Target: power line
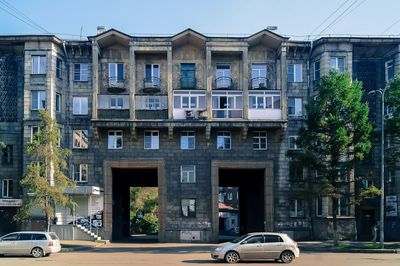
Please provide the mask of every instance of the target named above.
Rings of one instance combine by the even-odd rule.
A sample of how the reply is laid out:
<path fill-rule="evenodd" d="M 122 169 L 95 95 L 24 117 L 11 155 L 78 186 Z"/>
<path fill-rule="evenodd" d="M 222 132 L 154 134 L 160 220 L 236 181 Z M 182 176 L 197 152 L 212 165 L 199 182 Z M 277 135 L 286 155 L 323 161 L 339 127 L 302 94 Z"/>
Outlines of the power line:
<path fill-rule="evenodd" d="M 400 19 L 399 19 L 396 21 L 383 31 L 381 34 L 384 34 L 397 24 L 400 22 Z"/>
<path fill-rule="evenodd" d="M 311 35 L 318 29 L 327 21 L 342 8 L 346 3 L 350 1 L 351 0 L 347 0 L 345 1 L 335 10 L 322 22 L 315 28 L 311 31 L 309 35 Z"/>
<path fill-rule="evenodd" d="M 33 28 L 39 31 L 49 34 L 49 31 L 48 31 L 37 23 L 32 19 L 24 13 L 16 8 L 6 1 L 4 0 L 0 0 L 0 4 L 4 4 L 3 5 L 5 8 L 0 7 L 0 9 L 4 10 L 6 12 L 24 23 Z"/>
<path fill-rule="evenodd" d="M 367 1 L 365 0 L 361 1 L 363 2 L 359 2 L 359 4 L 354 7 L 354 8 L 350 10 L 345 14 L 343 16 L 339 21 L 337 21 L 330 26 L 331 27 L 335 25 L 340 22 L 340 20 L 344 19 L 346 17 L 351 13 L 358 8 L 365 2 Z"/>
<path fill-rule="evenodd" d="M 359 1 L 360 0 L 355 0 L 341 13 L 327 26 L 317 35 L 321 35 L 328 29 L 336 22 L 340 20 L 347 11 Z"/>

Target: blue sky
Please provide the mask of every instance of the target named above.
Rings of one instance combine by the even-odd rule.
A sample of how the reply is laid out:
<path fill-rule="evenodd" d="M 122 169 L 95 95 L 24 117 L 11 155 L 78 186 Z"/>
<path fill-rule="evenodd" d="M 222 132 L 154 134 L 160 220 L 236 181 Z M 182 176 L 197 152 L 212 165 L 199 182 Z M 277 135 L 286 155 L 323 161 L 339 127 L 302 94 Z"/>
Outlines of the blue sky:
<path fill-rule="evenodd" d="M 330 34 L 378 35 L 383 34 L 400 35 L 400 0 L 394 0 L 153 0 L 149 1 L 143 0 L 107 0 L 70 0 L 66 1 L 48 0 L 0 0 L 0 35 L 17 34 L 39 34 L 43 32 L 29 26 L 5 11 L 18 15 L 6 5 L 8 3 L 51 33 L 55 33 L 61 37 L 79 38 L 80 32 L 82 27 L 83 36 L 94 35 L 98 25 L 114 28 L 129 34 L 175 34 L 187 28 L 191 28 L 207 35 L 213 33 L 222 35 L 231 34 L 252 34 L 270 25 L 278 26 L 277 33 L 285 35 L 295 35 L 292 39 L 304 39 L 303 35 L 308 35 L 341 5 L 344 5 L 329 20 L 312 34 L 318 34 L 341 14 L 345 15 L 330 26 L 322 33 Z M 60 33 L 77 35 L 75 36 L 61 35 Z"/>

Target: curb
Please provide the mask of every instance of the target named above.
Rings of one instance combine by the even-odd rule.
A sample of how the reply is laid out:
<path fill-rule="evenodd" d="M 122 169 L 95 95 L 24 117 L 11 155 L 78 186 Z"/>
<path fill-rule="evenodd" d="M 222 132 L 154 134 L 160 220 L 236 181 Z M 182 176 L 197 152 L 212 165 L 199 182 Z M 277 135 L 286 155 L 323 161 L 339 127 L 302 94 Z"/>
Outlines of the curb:
<path fill-rule="evenodd" d="M 302 251 L 307 251 L 325 253 L 330 253 L 328 252 L 335 253 L 363 253 L 376 254 L 380 253 L 385 254 L 400 254 L 400 249 L 350 249 L 340 250 L 333 248 L 328 247 L 326 248 L 321 248 L 303 247 L 299 247 L 301 252 Z"/>

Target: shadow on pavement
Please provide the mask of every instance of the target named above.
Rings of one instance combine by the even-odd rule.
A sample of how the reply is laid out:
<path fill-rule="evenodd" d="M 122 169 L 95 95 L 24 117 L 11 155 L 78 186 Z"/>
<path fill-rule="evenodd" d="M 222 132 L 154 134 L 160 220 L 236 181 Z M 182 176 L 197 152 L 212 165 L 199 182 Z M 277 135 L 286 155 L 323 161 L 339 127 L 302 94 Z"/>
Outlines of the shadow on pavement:
<path fill-rule="evenodd" d="M 211 245 L 197 246 L 167 246 L 169 247 L 158 246 L 144 247 L 146 246 L 138 247 L 130 247 L 114 245 L 112 246 L 107 246 L 99 247 L 83 251 L 76 251 L 78 252 L 101 253 L 136 253 L 159 254 L 177 254 L 200 253 L 209 253 L 215 246 Z"/>

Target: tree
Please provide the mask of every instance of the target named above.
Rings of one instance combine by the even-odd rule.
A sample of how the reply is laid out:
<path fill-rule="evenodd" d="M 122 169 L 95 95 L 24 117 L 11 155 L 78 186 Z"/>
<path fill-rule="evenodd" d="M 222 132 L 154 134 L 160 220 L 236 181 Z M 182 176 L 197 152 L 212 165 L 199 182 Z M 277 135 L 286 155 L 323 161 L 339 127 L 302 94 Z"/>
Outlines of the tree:
<path fill-rule="evenodd" d="M 151 187 L 132 187 L 130 190 L 130 206 L 131 228 L 131 232 L 144 233 L 149 234 L 158 232 L 159 225 L 158 224 L 158 218 L 157 214 L 158 210 L 158 189 Z"/>
<path fill-rule="evenodd" d="M 64 193 L 65 188 L 75 188 L 75 182 L 69 179 L 63 172 L 67 167 L 66 159 L 70 153 L 69 150 L 58 147 L 59 137 L 59 130 L 55 121 L 46 110 L 40 110 L 39 114 L 41 121 L 37 133 L 33 136 L 33 140 L 26 146 L 26 152 L 31 161 L 27 167 L 27 171 L 20 182 L 21 185 L 27 192 L 28 197 L 24 200 L 23 204 L 14 217 L 17 222 L 23 222 L 29 219 L 33 207 L 41 210 L 46 218 L 47 227 L 47 231 L 50 231 L 51 220 L 54 218 L 54 209 L 56 205 L 60 206 L 73 208 L 75 204 L 68 195 Z"/>
<path fill-rule="evenodd" d="M 307 179 L 310 185 L 306 186 L 302 194 L 308 197 L 328 197 L 332 205 L 332 221 L 334 245 L 338 244 L 337 226 L 338 204 L 339 199 L 344 198 L 349 206 L 358 202 L 363 197 L 374 195 L 380 192 L 374 187 L 362 190 L 355 196 L 354 191 L 354 181 L 367 177 L 354 177 L 354 170 L 356 165 L 362 161 L 371 148 L 370 134 L 372 130 L 372 126 L 368 119 L 369 108 L 367 104 L 362 102 L 363 95 L 360 83 L 351 81 L 351 76 L 334 71 L 328 76 L 323 77 L 317 85 L 318 94 L 306 107 L 307 113 L 306 126 L 300 129 L 297 142 L 302 150 L 288 152 L 288 156 L 296 163 L 300 163 L 309 170 Z"/>
<path fill-rule="evenodd" d="M 389 82 L 385 96 L 385 104 L 388 108 L 387 107 L 388 112 L 386 118 L 385 133 L 390 139 L 391 144 L 398 144 L 400 141 L 400 75 Z M 386 162 L 390 165 L 394 165 L 400 158 L 400 147 L 397 145 L 391 145 L 391 149 L 388 148 L 386 156 L 387 160 Z"/>
<path fill-rule="evenodd" d="M 5 148 L 6 146 L 4 142 L 0 141 L 0 148 Z"/>

